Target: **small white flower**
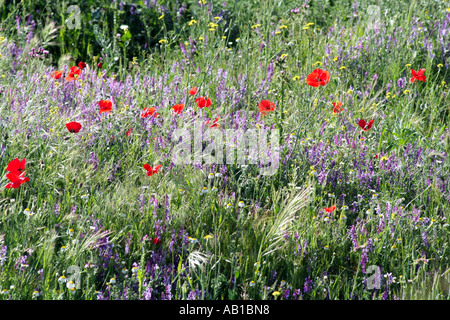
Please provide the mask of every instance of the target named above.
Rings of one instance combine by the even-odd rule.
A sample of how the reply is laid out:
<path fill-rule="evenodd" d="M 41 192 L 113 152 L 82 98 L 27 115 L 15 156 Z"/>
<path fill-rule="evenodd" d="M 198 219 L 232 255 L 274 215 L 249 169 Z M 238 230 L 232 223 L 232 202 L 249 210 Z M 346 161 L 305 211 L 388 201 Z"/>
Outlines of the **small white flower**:
<path fill-rule="evenodd" d="M 324 219 L 325 222 L 328 222 L 330 219 L 327 215 Z"/>
<path fill-rule="evenodd" d="M 120 29 L 125 30 L 129 29 L 129 26 L 127 25 L 122 25 L 121 24 Z"/>
<path fill-rule="evenodd" d="M 73 229 L 69 229 L 68 233 L 69 235 L 73 235 L 74 231 Z"/>
<path fill-rule="evenodd" d="M 66 283 L 68 284 L 66 285 L 69 290 L 74 289 L 75 289 L 75 285 L 76 286 L 74 282 L 72 280 Z"/>
<path fill-rule="evenodd" d="M 34 298 L 40 297 L 38 296 L 40 295 L 39 291 L 34 291 L 32 295 L 33 297 Z"/>
<path fill-rule="evenodd" d="M 214 173 L 209 173 L 208 178 L 209 179 L 214 179 Z"/>
<path fill-rule="evenodd" d="M 208 188 L 207 187 L 203 187 L 201 192 L 204 193 L 208 193 Z"/>
<path fill-rule="evenodd" d="M 110 281 L 111 284 L 115 284 L 116 283 L 116 279 L 115 278 L 111 278 Z"/>
<path fill-rule="evenodd" d="M 240 207 L 244 207 L 245 205 L 244 201 L 240 201 L 238 205 Z"/>
<path fill-rule="evenodd" d="M 66 246 L 62 246 L 61 248 L 61 252 L 63 252 L 67 251 L 67 247 Z"/>
<path fill-rule="evenodd" d="M 132 269 L 132 273 L 135 274 L 139 271 L 139 268 L 137 267 L 133 267 Z"/>
<path fill-rule="evenodd" d="M 24 214 L 29 217 L 35 214 L 34 213 L 33 211 L 32 211 L 28 208 L 27 207 L 24 211 Z"/>
<path fill-rule="evenodd" d="M 255 281 L 251 281 L 249 285 L 252 287 L 255 286 Z"/>
<path fill-rule="evenodd" d="M 179 189 L 179 193 L 182 194 L 186 193 L 185 192 L 183 189 Z"/>
<path fill-rule="evenodd" d="M 7 294 L 10 292 L 6 289 L 3 289 L 1 293 L 2 294 L 6 295 Z"/>
<path fill-rule="evenodd" d="M 122 271 L 123 274 L 126 274 L 127 273 L 127 269 L 125 268 L 123 268 Z"/>
<path fill-rule="evenodd" d="M 89 198 L 89 195 L 87 194 L 83 194 L 81 197 L 81 199 L 85 200 Z"/>
<path fill-rule="evenodd" d="M 199 240 L 195 238 L 189 237 L 188 236 L 188 241 L 192 243 L 199 243 Z"/>
<path fill-rule="evenodd" d="M 58 280 L 58 282 L 62 283 L 66 283 L 67 282 L 67 278 L 65 276 L 61 276 Z"/>
<path fill-rule="evenodd" d="M 228 209 L 232 208 L 232 204 L 230 203 L 229 202 L 226 206 L 226 209 Z"/>
<path fill-rule="evenodd" d="M 219 178 L 223 176 L 222 173 L 217 173 L 216 172 L 215 177 Z"/>

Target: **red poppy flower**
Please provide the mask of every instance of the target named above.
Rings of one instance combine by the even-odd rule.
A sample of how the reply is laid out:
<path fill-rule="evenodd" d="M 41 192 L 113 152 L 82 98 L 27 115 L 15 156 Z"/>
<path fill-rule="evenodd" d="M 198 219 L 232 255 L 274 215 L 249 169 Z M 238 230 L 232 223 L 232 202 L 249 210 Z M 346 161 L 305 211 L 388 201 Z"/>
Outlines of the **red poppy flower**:
<path fill-rule="evenodd" d="M 260 111 L 263 115 L 266 115 L 268 111 L 269 112 L 274 111 L 276 108 L 275 104 L 272 102 L 268 100 L 262 100 L 259 104 L 258 106 Z"/>
<path fill-rule="evenodd" d="M 331 76 L 329 72 L 324 70 L 318 69 L 314 69 L 313 72 L 308 75 L 306 81 L 308 85 L 315 87 L 326 85 L 329 81 Z"/>
<path fill-rule="evenodd" d="M 24 183 L 29 181 L 29 178 L 24 176 L 26 172 L 26 170 L 19 174 L 17 171 L 7 174 L 6 176 L 10 181 L 5 187 L 8 189 L 12 188 L 16 189 L 20 187 L 20 185 Z"/>
<path fill-rule="evenodd" d="M 344 109 L 340 106 L 342 106 L 342 103 L 340 102 L 334 102 L 332 103 L 333 107 L 333 113 L 338 113 L 342 111 Z"/>
<path fill-rule="evenodd" d="M 210 107 L 212 103 L 210 99 L 211 98 L 205 97 L 200 97 L 196 99 L 195 100 L 199 108 L 208 107 Z"/>
<path fill-rule="evenodd" d="M 21 161 L 17 158 L 9 162 L 7 167 L 6 170 L 12 173 L 14 173 L 21 174 L 25 169 L 26 160 L 25 158 Z"/>
<path fill-rule="evenodd" d="M 372 119 L 367 123 L 364 121 L 366 120 L 360 119 L 358 123 L 359 126 L 365 131 L 369 130 L 372 126 L 374 122 L 374 120 Z"/>
<path fill-rule="evenodd" d="M 69 73 L 67 77 L 66 76 L 66 80 L 70 82 L 70 81 L 75 80 L 78 78 L 81 73 L 82 69 L 81 69 L 76 66 L 72 66 L 69 71 Z"/>
<path fill-rule="evenodd" d="M 174 113 L 180 114 L 184 108 L 185 105 L 183 104 L 178 104 L 172 107 Z"/>
<path fill-rule="evenodd" d="M 61 71 L 54 71 L 51 75 L 51 77 L 55 79 L 59 79 L 62 75 L 63 72 Z"/>
<path fill-rule="evenodd" d="M 150 108 L 144 108 L 144 112 L 141 115 L 142 118 L 145 118 L 154 114 L 156 110 L 155 106 Z"/>
<path fill-rule="evenodd" d="M 154 245 L 159 244 L 157 243 L 161 243 L 161 240 L 157 238 L 154 238 L 152 241 Z"/>
<path fill-rule="evenodd" d="M 65 124 L 69 132 L 76 133 L 78 133 L 82 127 L 82 125 L 80 123 L 76 122 L 70 122 Z"/>
<path fill-rule="evenodd" d="M 219 123 L 217 122 L 221 119 L 218 117 L 212 122 L 212 126 L 211 124 L 210 128 L 217 128 L 219 127 Z M 206 125 L 209 125 L 210 124 L 210 120 L 209 119 L 206 123 Z"/>
<path fill-rule="evenodd" d="M 132 129 L 130 127 L 126 134 L 126 137 L 129 137 Z"/>
<path fill-rule="evenodd" d="M 142 167 L 147 171 L 147 176 L 151 176 L 159 172 L 159 170 L 161 167 L 161 165 L 158 165 L 153 168 L 148 164 L 146 164 Z"/>
<path fill-rule="evenodd" d="M 97 68 L 102 68 L 102 63 L 100 61 L 97 66 L 99 67 Z"/>
<path fill-rule="evenodd" d="M 99 104 L 100 110 L 100 114 L 104 112 L 108 112 L 112 111 L 112 102 L 109 100 L 100 100 L 98 104 Z"/>
<path fill-rule="evenodd" d="M 84 69 L 86 67 L 86 63 L 82 61 L 80 62 L 79 62 L 78 66 L 80 69 Z"/>
<path fill-rule="evenodd" d="M 193 88 L 189 90 L 189 95 L 193 95 L 197 94 L 197 87 L 193 87 Z"/>
<path fill-rule="evenodd" d="M 425 69 L 420 69 L 417 73 L 415 70 L 411 69 L 412 77 L 411 76 L 410 81 L 412 84 L 416 80 L 425 82 L 426 78 L 423 74 L 425 71 Z"/>
<path fill-rule="evenodd" d="M 324 208 L 325 211 L 329 213 L 333 212 L 336 208 L 335 204 L 334 206 L 328 207 L 329 208 Z"/>

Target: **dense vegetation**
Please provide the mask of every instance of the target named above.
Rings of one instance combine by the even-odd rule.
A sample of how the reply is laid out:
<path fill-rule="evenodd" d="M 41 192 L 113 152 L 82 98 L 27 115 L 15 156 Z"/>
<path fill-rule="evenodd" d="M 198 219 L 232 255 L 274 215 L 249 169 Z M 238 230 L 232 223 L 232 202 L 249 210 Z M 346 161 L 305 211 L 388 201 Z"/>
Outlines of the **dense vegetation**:
<path fill-rule="evenodd" d="M 449 129 L 450 3 L 445 1 L 236 1 L 52 1 L 0 1 L 0 299 L 439 299 L 449 299 L 450 134 Z M 264 174 L 267 166 L 248 162 L 178 164 L 173 155 L 181 141 L 173 134 L 183 127 L 195 135 L 194 123 L 201 122 L 204 137 L 213 132 L 227 136 L 227 129 L 279 132 L 279 140 L 268 142 L 269 155 L 279 154 L 279 165 L 273 175 Z M 238 141 L 224 141 L 224 155 Z M 79 7 L 71 13 L 66 12 L 70 4 Z"/>

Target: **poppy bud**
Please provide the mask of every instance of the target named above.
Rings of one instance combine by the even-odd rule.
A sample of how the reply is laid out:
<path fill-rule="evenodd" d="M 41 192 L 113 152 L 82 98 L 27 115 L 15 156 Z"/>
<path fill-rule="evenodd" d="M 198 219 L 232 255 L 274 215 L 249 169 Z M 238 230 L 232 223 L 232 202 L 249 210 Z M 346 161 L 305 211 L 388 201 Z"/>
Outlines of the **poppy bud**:
<path fill-rule="evenodd" d="M 97 66 L 99 67 L 97 68 L 102 68 L 102 63 L 100 61 Z"/>

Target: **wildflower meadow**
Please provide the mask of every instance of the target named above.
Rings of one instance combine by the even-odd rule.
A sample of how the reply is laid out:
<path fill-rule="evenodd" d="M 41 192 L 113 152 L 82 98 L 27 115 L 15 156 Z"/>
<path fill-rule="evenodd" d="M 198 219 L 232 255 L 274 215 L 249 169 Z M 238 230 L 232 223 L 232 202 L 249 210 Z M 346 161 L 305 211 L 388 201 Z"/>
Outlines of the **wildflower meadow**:
<path fill-rule="evenodd" d="M 448 300 L 450 283 L 450 116 L 450 1 L 439 0 L 285 0 L 144 0 L 5 1 L 0 1 L 0 300 Z"/>

